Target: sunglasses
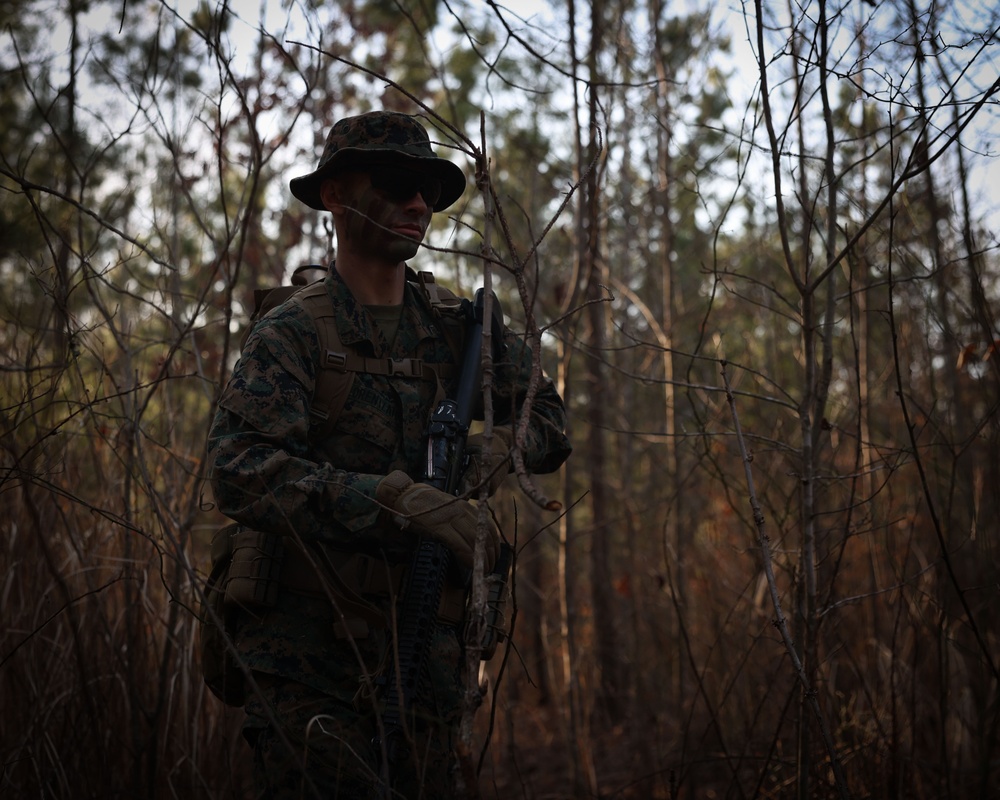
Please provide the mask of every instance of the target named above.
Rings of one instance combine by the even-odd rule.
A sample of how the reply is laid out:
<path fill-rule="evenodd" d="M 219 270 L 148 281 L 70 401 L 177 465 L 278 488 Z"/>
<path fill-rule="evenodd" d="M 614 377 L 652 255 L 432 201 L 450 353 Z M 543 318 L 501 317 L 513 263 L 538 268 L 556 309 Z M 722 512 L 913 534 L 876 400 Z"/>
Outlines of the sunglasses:
<path fill-rule="evenodd" d="M 440 180 L 436 177 L 397 166 L 372 165 L 368 170 L 372 187 L 390 201 L 396 203 L 404 203 L 419 193 L 427 205 L 433 208 L 440 200 L 442 189 Z"/>

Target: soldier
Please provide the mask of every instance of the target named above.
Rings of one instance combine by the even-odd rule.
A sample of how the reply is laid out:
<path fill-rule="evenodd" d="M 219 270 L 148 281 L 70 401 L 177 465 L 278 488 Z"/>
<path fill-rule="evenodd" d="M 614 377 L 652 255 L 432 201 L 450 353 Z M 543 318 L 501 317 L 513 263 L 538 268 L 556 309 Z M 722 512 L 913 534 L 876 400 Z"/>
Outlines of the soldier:
<path fill-rule="evenodd" d="M 226 604 L 239 609 L 234 641 L 255 682 L 245 701 L 244 736 L 252 747 L 260 797 L 366 798 L 386 795 L 379 779 L 378 725 L 382 696 L 377 687 L 392 647 L 394 603 L 419 536 L 443 543 L 461 564 L 472 565 L 478 515 L 473 505 L 422 483 L 429 415 L 456 375 L 456 344 L 430 290 L 422 290 L 406 262 L 416 256 L 434 212 L 446 209 L 462 195 L 467 181 L 460 166 L 433 153 L 425 128 L 412 116 L 380 110 L 340 120 L 331 130 L 317 169 L 290 182 L 292 194 L 312 208 L 331 212 L 336 232 L 336 257 L 324 277 L 272 310 L 255 325 L 221 399 L 208 442 L 212 486 L 220 511 L 239 524 Z M 394 796 L 448 798 L 453 792 L 456 765 L 454 751 L 464 689 L 462 618 L 466 588 L 455 580 L 447 589 L 414 710 L 417 721 L 408 734 L 407 761 L 393 778 Z M 510 467 L 509 453 L 530 376 L 531 355 L 524 341 L 505 328 L 503 357 L 496 363 L 493 390 L 495 437 L 490 460 L 474 435 L 469 439 L 470 465 L 463 484 L 467 497 L 481 480 L 494 492 Z M 547 379 L 532 404 L 523 457 L 529 471 L 554 472 L 570 454 L 562 400 Z M 322 325 L 329 325 L 343 352 L 321 352 Z M 486 553 L 487 569 L 497 554 L 499 532 L 490 526 Z M 329 407 L 329 373 L 346 396 Z M 352 371 L 350 381 L 329 365 L 346 361 Z"/>

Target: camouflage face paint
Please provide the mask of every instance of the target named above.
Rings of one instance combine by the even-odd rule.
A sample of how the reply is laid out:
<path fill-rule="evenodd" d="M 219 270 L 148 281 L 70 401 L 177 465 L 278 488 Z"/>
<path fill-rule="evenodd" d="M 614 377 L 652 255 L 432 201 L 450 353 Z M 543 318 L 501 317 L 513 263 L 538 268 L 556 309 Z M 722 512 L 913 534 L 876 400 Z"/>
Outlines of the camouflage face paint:
<path fill-rule="evenodd" d="M 368 258 L 395 263 L 408 260 L 416 255 L 430 221 L 432 210 L 421 194 L 413 192 L 407 200 L 395 202 L 387 198 L 384 193 L 374 188 L 367 172 L 352 172 L 341 177 L 339 185 L 341 200 L 346 212 L 344 228 L 337 246 Z"/>

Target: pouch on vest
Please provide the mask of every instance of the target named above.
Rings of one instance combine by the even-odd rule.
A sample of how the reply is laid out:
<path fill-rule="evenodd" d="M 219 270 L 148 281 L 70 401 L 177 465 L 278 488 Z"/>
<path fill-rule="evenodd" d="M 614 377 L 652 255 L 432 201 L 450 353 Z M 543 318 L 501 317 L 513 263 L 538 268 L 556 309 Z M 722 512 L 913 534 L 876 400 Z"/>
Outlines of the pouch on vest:
<path fill-rule="evenodd" d="M 227 608 L 252 610 L 272 608 L 277 602 L 281 579 L 281 573 L 285 550 L 284 539 L 281 535 L 261 532 L 237 526 L 237 530 L 231 536 L 231 561 L 225 585 L 225 604 Z"/>
<path fill-rule="evenodd" d="M 245 676 L 231 645 L 233 631 L 234 613 L 225 603 L 226 585 L 232 557 L 232 535 L 240 527 L 234 523 L 218 530 L 213 536 L 211 550 L 211 570 L 204 589 L 204 599 L 200 611 L 199 642 L 203 679 L 214 695 L 227 705 L 242 706 L 246 698 Z"/>

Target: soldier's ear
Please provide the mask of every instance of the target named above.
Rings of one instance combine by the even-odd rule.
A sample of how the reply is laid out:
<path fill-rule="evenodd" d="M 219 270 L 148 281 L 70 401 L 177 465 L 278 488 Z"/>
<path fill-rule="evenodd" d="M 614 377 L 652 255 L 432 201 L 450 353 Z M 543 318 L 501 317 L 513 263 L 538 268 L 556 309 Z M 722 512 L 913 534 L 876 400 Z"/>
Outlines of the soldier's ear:
<path fill-rule="evenodd" d="M 320 198 L 325 208 L 330 211 L 336 214 L 342 211 L 344 204 L 342 199 L 343 189 L 340 181 L 336 178 L 328 178 L 321 183 L 320 190 Z"/>

